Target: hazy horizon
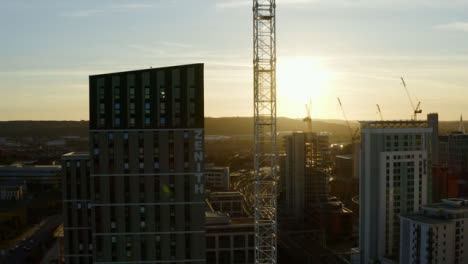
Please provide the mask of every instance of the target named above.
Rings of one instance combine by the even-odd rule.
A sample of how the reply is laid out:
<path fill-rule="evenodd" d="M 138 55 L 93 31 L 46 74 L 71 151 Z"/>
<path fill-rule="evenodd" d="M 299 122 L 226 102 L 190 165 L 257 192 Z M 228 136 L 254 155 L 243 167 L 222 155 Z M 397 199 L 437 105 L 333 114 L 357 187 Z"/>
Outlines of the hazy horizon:
<path fill-rule="evenodd" d="M 46 122 L 50 121 L 53 122 L 57 121 L 58 122 L 81 122 L 83 121 L 88 123 L 89 119 L 15 119 L 11 120 L 0 120 L 0 122 L 23 122 L 27 121 L 38 122 L 42 121 Z M 312 120 L 321 121 L 328 121 L 347 122 L 343 119 L 337 118 L 318 118 L 312 117 Z M 225 118 L 253 118 L 253 116 L 222 116 L 218 117 L 208 116 L 203 117 L 206 118 L 220 119 Z M 353 120 L 349 119 L 348 122 L 371 121 L 382 121 L 376 117 L 375 119 L 359 119 Z M 277 116 L 278 120 L 284 118 L 296 120 L 302 120 L 304 117 L 295 117 Z M 386 119 L 383 121 L 410 121 L 410 118 L 406 119 Z M 460 118 L 452 120 L 442 120 L 439 116 L 439 121 L 444 122 L 459 122 Z M 420 113 L 417 120 L 426 121 L 426 114 L 421 115 Z M 463 123 L 468 122 L 467 120 L 463 119 Z"/>
<path fill-rule="evenodd" d="M 40 2 L 10 1 L 3 3 L 0 16 L 0 33 L 3 37 L 0 52 L 0 120 L 77 120 L 88 119 L 88 75 L 200 62 L 205 64 L 205 114 L 212 117 L 252 115 L 252 2 L 243 0 L 225 0 L 109 1 L 72 1 L 45 0 Z M 375 104 L 380 104 L 384 118 L 391 120 L 410 119 L 412 110 L 399 78 L 404 76 L 414 103 L 421 101 L 423 112 L 421 119 L 429 112 L 438 112 L 441 120 L 458 120 L 460 115 L 466 113 L 468 56 L 466 49 L 468 45 L 468 1 L 418 0 L 411 1 L 357 0 L 277 0 L 277 85 L 278 116 L 301 118 L 306 114 L 304 105 L 312 99 L 312 118 L 317 119 L 344 119 L 336 99 L 340 97 L 349 120 L 379 120 Z"/>

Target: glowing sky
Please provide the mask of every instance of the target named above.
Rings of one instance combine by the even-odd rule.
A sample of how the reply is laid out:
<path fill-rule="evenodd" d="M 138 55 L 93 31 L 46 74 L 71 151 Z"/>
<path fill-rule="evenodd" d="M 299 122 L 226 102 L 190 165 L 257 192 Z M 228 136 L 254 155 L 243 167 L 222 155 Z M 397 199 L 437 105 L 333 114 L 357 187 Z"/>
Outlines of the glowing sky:
<path fill-rule="evenodd" d="M 205 115 L 214 117 L 227 116 L 252 116 L 252 26 L 251 1 L 235 0 L 156 0 L 150 1 L 90 0 L 70 1 L 48 0 L 38 1 L 4 0 L 0 12 L 0 120 L 73 120 L 88 119 L 88 75 L 102 73 L 199 62 L 205 63 Z M 376 104 L 380 104 L 385 119 L 408 119 L 412 110 L 398 77 L 404 76 L 414 101 L 421 101 L 424 116 L 427 112 L 438 112 L 442 120 L 456 120 L 462 112 L 468 116 L 468 17 L 468 0 L 386 0 L 277 0 L 278 116 L 301 117 L 305 115 L 305 104 L 312 98 L 312 117 L 317 118 L 342 118 L 336 97 L 340 97 L 350 120 L 378 119 Z"/>

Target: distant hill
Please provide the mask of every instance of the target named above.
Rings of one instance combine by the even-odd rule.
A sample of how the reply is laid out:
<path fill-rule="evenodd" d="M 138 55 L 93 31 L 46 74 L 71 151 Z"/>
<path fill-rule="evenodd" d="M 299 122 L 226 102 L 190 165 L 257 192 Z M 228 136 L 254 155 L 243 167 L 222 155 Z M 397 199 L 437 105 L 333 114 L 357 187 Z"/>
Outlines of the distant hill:
<path fill-rule="evenodd" d="M 253 135 L 253 117 L 223 117 L 221 118 L 205 118 L 205 129 L 207 135 L 225 135 L 229 136 L 244 135 Z M 344 138 L 349 137 L 349 129 L 344 121 L 336 120 L 313 120 L 312 125 L 312 130 L 315 132 L 330 132 L 333 137 Z M 277 132 L 304 131 L 307 129 L 306 124 L 300 119 L 295 119 L 279 117 L 277 121 Z M 358 122 L 350 122 L 353 132 L 358 126 Z"/>
<path fill-rule="evenodd" d="M 0 121 L 0 137 L 39 137 L 56 138 L 64 136 L 88 136 L 88 131 L 89 125 L 88 121 Z M 207 117 L 205 120 L 205 127 L 206 135 L 221 135 L 230 136 L 253 135 L 253 117 L 229 117 L 215 118 Z M 345 140 L 349 139 L 349 130 L 346 124 L 343 120 L 313 120 L 312 126 L 314 132 L 319 132 L 326 131 L 332 134 L 332 138 Z M 278 132 L 298 131 L 306 131 L 306 124 L 300 119 L 296 119 L 279 117 L 277 121 L 277 128 Z M 458 121 L 441 121 L 439 124 L 439 133 L 442 135 L 458 129 Z M 353 133 L 359 124 L 355 121 L 349 121 L 352 127 Z M 465 126 L 468 131 L 468 123 L 465 121 Z"/>
<path fill-rule="evenodd" d="M 19 137 L 17 138 L 26 137 L 36 137 L 41 138 L 45 137 L 49 138 L 55 138 L 63 136 L 80 136 L 87 137 L 88 135 L 89 121 L 0 121 L 0 137 L 13 137 L 11 138 Z"/>

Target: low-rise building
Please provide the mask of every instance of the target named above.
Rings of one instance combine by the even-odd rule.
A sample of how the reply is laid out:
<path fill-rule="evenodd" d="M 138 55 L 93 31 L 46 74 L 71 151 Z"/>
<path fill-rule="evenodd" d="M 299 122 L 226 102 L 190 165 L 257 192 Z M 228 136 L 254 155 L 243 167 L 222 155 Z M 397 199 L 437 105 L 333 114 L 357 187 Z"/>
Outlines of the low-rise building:
<path fill-rule="evenodd" d="M 430 204 L 422 206 L 420 212 L 416 214 L 400 215 L 400 264 L 427 263 L 444 263 L 448 264 L 463 263 L 468 263 L 468 251 L 466 247 L 468 244 L 468 199 L 452 198 L 454 199 L 443 199 L 441 203 Z"/>
<path fill-rule="evenodd" d="M 34 192 L 40 192 L 52 188 L 58 188 L 61 183 L 60 170 L 61 172 L 61 166 L 55 165 L 19 165 L 15 166 L 0 166 L 0 181 L 19 181 L 24 182 L 25 186 L 24 185 L 23 191 L 27 193 Z"/>
<path fill-rule="evenodd" d="M 243 195 L 239 192 L 213 192 L 208 195 L 208 199 L 214 211 L 220 211 L 224 213 L 228 213 L 231 217 L 239 217 L 246 216 L 245 204 Z"/>
<path fill-rule="evenodd" d="M 230 167 L 215 167 L 207 165 L 205 168 L 205 181 L 207 188 L 213 191 L 225 191 L 229 190 L 230 177 L 229 168 Z"/>
<path fill-rule="evenodd" d="M 205 212 L 206 234 L 206 264 L 213 264 L 223 263 L 228 264 L 254 263 L 254 258 L 255 242 L 254 238 L 255 230 L 253 218 L 232 218 L 226 213 L 208 210 L 210 211 Z"/>
<path fill-rule="evenodd" d="M 15 201 L 24 199 L 23 198 L 23 186 L 21 185 L 0 185 L 0 200 L 10 200 Z"/>

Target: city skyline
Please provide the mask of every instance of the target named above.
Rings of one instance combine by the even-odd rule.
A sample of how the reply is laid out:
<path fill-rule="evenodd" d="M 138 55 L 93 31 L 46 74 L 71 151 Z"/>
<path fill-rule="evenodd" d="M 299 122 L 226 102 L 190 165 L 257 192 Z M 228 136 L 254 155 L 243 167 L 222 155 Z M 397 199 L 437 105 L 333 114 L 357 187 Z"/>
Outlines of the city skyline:
<path fill-rule="evenodd" d="M 184 0 L 162 1 L 101 1 L 97 4 L 90 1 L 67 3 L 50 0 L 38 3 L 6 2 L 1 12 L 0 21 L 9 26 L 0 28 L 0 32 L 4 37 L 0 68 L 0 120 L 88 120 L 88 76 L 108 72 L 201 62 L 205 64 L 205 100 L 207 117 L 240 116 L 252 116 L 252 39 L 250 1 L 190 1 Z M 278 0 L 278 116 L 300 118 L 306 115 L 304 105 L 312 98 L 312 117 L 323 119 L 343 119 L 336 97 L 340 97 L 350 120 L 379 119 L 375 104 L 380 104 L 384 119 L 410 119 L 412 110 L 398 77 L 404 76 L 414 101 L 421 101 L 423 113 L 438 112 L 441 120 L 457 120 L 464 111 L 464 99 L 468 94 L 464 86 L 468 79 L 464 74 L 468 60 L 464 48 L 468 42 L 468 21 L 464 16 L 468 8 L 466 1 L 403 1 L 356 1 L 338 0 L 334 1 Z"/>

